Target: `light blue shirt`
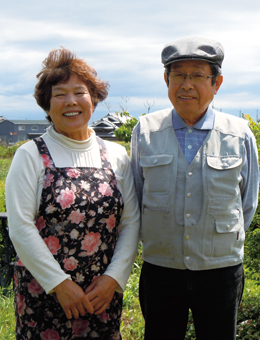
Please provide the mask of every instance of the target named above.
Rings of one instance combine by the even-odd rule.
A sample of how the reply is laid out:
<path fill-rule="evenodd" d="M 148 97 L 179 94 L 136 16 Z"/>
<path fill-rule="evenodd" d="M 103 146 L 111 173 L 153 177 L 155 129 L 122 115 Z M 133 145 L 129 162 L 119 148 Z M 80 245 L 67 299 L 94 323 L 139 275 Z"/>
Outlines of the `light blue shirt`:
<path fill-rule="evenodd" d="M 254 135 L 248 126 L 245 138 L 245 156 L 241 174 L 242 180 L 240 186 L 244 219 L 244 228 L 247 230 L 253 218 L 258 202 L 259 172 L 258 161 L 258 152 Z M 172 120 L 177 139 L 184 155 L 188 162 L 190 164 L 195 156 L 210 130 L 214 128 L 215 115 L 214 111 L 209 107 L 205 115 L 192 127 L 188 126 L 173 108 Z M 140 124 L 138 123 L 134 130 L 132 135 L 131 160 L 133 172 L 135 180 L 137 193 L 140 205 L 142 201 L 143 181 L 143 174 L 139 162 L 139 152 L 138 143 L 140 132 Z"/>

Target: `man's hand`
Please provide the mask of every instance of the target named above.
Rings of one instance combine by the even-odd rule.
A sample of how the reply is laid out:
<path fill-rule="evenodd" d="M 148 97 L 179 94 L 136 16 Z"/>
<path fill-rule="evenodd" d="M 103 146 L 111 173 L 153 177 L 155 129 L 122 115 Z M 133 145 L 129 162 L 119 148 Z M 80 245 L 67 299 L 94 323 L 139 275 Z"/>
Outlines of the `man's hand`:
<path fill-rule="evenodd" d="M 85 291 L 87 297 L 94 309 L 95 314 L 101 314 L 109 305 L 114 295 L 116 289 L 119 285 L 116 280 L 115 280 L 111 277 L 107 275 L 103 275 L 94 279 L 92 283 L 89 285 Z"/>
<path fill-rule="evenodd" d="M 94 310 L 88 298 L 84 293 L 81 287 L 74 282 L 68 279 L 67 279 L 54 288 L 57 298 L 65 313 L 68 319 L 72 319 L 72 315 L 75 319 L 79 319 L 79 315 L 84 316 L 88 312 L 92 314 Z"/>

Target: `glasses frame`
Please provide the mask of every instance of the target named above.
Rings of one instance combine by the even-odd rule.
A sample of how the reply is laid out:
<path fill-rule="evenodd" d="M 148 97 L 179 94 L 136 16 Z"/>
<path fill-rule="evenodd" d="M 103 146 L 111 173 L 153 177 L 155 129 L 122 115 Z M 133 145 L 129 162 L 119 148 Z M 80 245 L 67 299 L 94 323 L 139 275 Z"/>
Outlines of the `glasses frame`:
<path fill-rule="evenodd" d="M 214 78 L 214 75 L 209 76 L 206 74 L 202 72 L 194 72 L 191 74 L 187 74 L 180 72 L 172 70 L 173 71 L 169 71 L 168 77 L 170 74 L 170 73 L 175 72 L 179 74 L 182 74 L 183 75 L 183 79 L 182 82 L 178 82 L 175 84 L 181 84 L 185 81 L 188 76 L 190 80 L 193 84 L 194 82 L 194 78 L 192 78 L 192 75 L 197 74 L 201 74 L 206 76 L 206 78 L 202 78 L 204 79 L 202 81 L 197 83 L 197 84 L 204 83 L 207 79 L 212 78 Z M 196 84 L 196 81 L 195 82 Z"/>

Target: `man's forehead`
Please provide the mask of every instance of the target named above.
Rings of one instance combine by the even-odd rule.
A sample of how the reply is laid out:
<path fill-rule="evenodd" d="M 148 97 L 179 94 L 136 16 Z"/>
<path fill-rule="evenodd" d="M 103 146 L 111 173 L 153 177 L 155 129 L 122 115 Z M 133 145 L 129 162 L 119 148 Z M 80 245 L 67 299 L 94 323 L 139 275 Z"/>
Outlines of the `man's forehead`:
<path fill-rule="evenodd" d="M 181 61 L 173 62 L 171 65 L 171 70 L 176 69 L 184 68 L 189 67 L 191 67 L 199 69 L 210 69 L 210 66 L 208 62 L 207 61 L 199 60 L 185 60 Z"/>

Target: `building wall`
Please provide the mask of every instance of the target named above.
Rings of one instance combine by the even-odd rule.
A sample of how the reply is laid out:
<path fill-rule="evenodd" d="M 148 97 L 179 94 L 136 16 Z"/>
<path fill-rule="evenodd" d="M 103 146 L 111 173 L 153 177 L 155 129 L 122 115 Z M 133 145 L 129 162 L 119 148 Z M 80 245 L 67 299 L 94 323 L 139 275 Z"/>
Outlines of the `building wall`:
<path fill-rule="evenodd" d="M 36 122 L 30 123 L 19 121 L 19 123 L 15 123 L 11 121 L 6 120 L 1 123 L 0 124 L 0 143 L 2 144 L 6 144 L 11 145 L 17 143 L 18 141 L 22 141 L 32 139 L 43 134 L 44 133 L 46 129 L 50 124 L 46 121 L 46 125 L 45 123 L 38 123 Z"/>

